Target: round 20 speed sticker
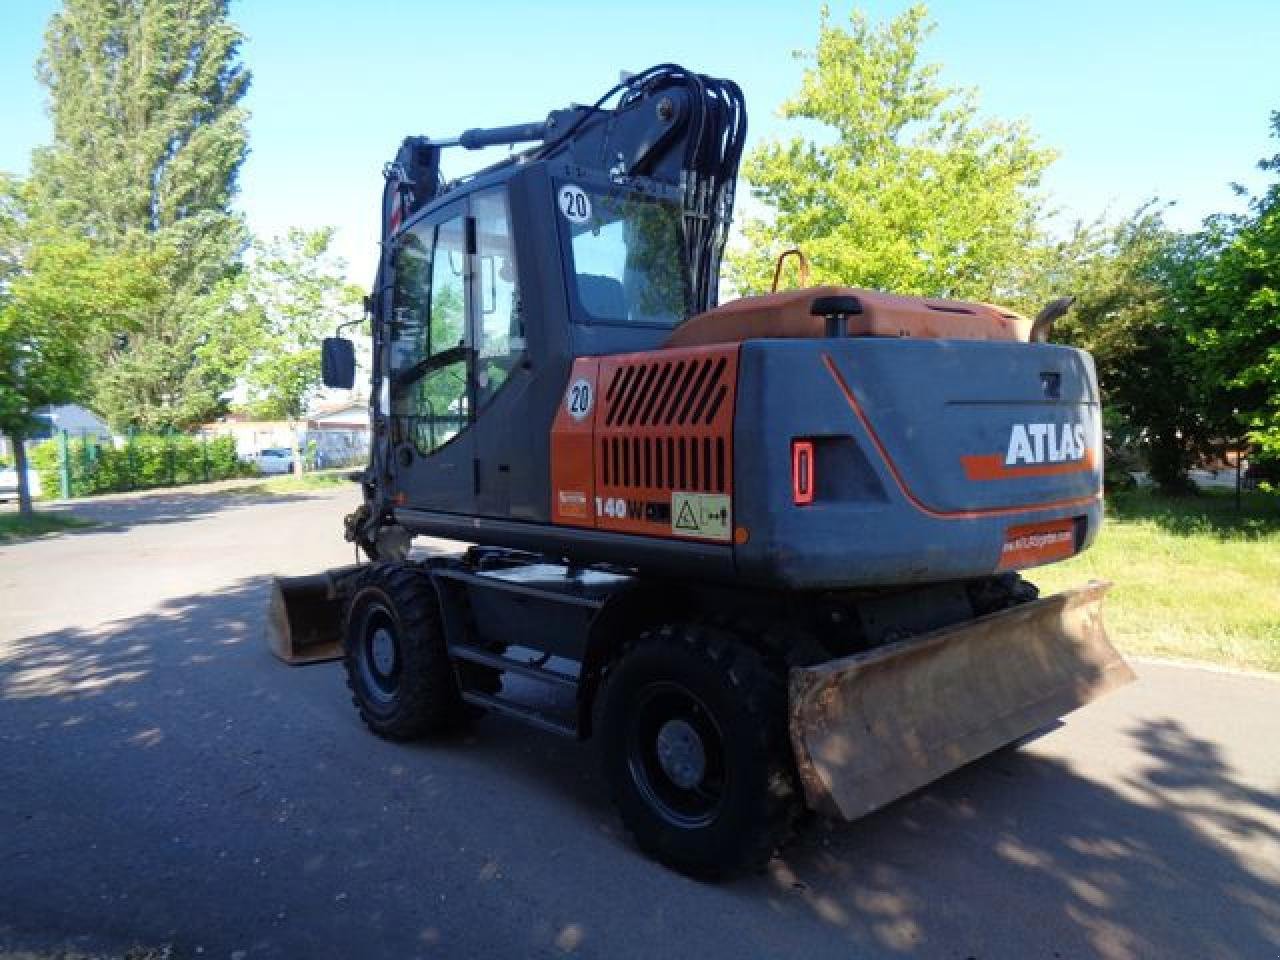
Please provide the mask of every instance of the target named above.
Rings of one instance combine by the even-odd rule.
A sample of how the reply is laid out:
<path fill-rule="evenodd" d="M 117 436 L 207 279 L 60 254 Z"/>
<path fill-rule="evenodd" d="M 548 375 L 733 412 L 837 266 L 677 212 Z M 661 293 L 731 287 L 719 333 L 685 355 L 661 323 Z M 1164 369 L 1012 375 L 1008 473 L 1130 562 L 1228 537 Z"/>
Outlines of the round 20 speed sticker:
<path fill-rule="evenodd" d="M 561 212 L 571 223 L 580 224 L 588 222 L 591 216 L 591 201 L 585 190 L 579 186 L 571 184 L 566 184 L 559 189 L 558 196 L 558 205 Z"/>
<path fill-rule="evenodd" d="M 570 385 L 565 401 L 567 412 L 576 421 L 581 421 L 589 414 L 592 404 L 592 385 L 587 379 L 579 378 Z"/>

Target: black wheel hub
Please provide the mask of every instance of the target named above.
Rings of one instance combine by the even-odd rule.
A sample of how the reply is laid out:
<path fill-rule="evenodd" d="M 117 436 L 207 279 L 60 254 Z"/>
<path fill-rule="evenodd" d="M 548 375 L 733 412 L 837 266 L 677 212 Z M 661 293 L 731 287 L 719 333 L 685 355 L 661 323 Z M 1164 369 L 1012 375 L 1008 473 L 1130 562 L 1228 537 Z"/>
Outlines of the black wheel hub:
<path fill-rule="evenodd" d="M 669 682 L 648 684 L 639 694 L 628 728 L 628 764 L 634 783 L 651 808 L 671 825 L 686 829 L 703 827 L 713 822 L 721 812 L 727 795 L 728 777 L 723 739 L 719 726 L 702 700 L 681 685 Z"/>

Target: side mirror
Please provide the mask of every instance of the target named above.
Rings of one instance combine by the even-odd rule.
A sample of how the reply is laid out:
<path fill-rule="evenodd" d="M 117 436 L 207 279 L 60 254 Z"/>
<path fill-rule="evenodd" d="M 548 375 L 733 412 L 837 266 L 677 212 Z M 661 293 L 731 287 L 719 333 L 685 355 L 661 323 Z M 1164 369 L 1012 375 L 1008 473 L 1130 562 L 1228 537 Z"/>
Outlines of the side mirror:
<path fill-rule="evenodd" d="M 355 354 L 353 341 L 340 337 L 326 337 L 322 342 L 322 381 L 327 388 L 351 389 L 355 379 Z"/>

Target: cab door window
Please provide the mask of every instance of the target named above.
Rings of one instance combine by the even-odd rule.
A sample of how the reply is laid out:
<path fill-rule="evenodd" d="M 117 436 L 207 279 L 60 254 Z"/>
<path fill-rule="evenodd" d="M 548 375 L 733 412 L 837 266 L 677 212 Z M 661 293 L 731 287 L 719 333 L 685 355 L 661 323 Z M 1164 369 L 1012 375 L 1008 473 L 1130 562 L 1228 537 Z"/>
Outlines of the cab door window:
<path fill-rule="evenodd" d="M 434 226 L 424 225 L 409 232 L 397 254 L 391 361 L 393 379 L 398 389 L 395 411 L 414 445 L 424 456 L 440 448 L 467 427 L 471 415 L 468 385 L 468 287 L 469 271 L 464 218 L 460 215 Z"/>
<path fill-rule="evenodd" d="M 517 279 L 518 273 L 505 188 L 482 191 L 471 198 L 471 205 L 476 229 L 478 328 L 478 353 L 476 369 L 476 394 L 478 407 L 483 408 L 504 384 L 523 357 L 525 348 L 525 329 Z"/>

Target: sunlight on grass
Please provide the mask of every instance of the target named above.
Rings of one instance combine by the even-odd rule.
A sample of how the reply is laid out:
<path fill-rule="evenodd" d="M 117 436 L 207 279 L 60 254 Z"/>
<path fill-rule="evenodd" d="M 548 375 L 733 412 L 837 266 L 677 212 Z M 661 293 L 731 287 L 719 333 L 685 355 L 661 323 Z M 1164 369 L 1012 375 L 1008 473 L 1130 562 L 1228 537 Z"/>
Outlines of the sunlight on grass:
<path fill-rule="evenodd" d="M 252 492 L 259 492 L 270 494 L 324 490 L 340 487 L 351 486 L 352 482 L 348 478 L 349 470 L 327 472 L 316 472 L 300 475 L 284 475 L 269 478 L 247 489 Z"/>
<path fill-rule="evenodd" d="M 66 514 L 41 512 L 38 511 L 28 518 L 15 514 L 0 515 L 0 543 L 9 543 L 71 529 L 93 526 L 93 522 Z"/>
<path fill-rule="evenodd" d="M 1238 514 L 1229 495 L 1168 499 L 1145 494 L 1131 494 L 1114 497 L 1109 506 L 1107 522 L 1090 552 L 1067 562 L 1028 572 L 1027 576 L 1048 594 L 1092 578 L 1111 580 L 1115 585 L 1105 605 L 1107 627 L 1120 649 L 1130 653 L 1191 659 L 1280 672 L 1280 498 L 1250 495 Z"/>

